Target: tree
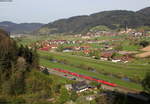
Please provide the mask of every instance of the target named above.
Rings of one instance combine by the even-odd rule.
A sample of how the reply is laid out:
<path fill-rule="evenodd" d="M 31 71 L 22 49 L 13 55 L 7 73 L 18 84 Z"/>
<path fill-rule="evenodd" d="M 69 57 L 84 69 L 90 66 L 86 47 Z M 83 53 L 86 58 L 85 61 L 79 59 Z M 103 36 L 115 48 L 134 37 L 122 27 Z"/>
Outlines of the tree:
<path fill-rule="evenodd" d="M 60 94 L 61 94 L 59 98 L 59 102 L 58 100 L 59 104 L 63 104 L 69 100 L 70 99 L 69 94 L 66 88 L 62 87 L 60 90 Z"/>
<path fill-rule="evenodd" d="M 21 70 L 16 71 L 18 72 L 13 73 L 13 74 L 10 80 L 12 84 L 12 86 L 13 94 L 17 95 L 22 94 L 25 92 L 25 73 Z"/>
<path fill-rule="evenodd" d="M 145 91 L 149 93 L 150 95 L 150 72 L 148 72 L 145 77 L 142 81 L 142 85 Z"/>
<path fill-rule="evenodd" d="M 26 61 L 23 57 L 19 57 L 17 60 L 17 62 L 16 66 L 18 70 L 20 70 L 25 71 L 27 67 L 27 65 Z"/>
<path fill-rule="evenodd" d="M 37 49 L 33 49 L 32 54 L 33 55 L 32 58 L 32 67 L 34 68 L 38 68 L 39 64 L 39 57 L 37 51 Z"/>
<path fill-rule="evenodd" d="M 58 84 L 57 86 L 56 84 L 54 88 L 55 92 L 56 93 L 60 93 L 61 85 L 62 84 Z"/>
<path fill-rule="evenodd" d="M 46 90 L 51 89 L 52 85 L 51 87 L 52 83 L 52 80 L 47 76 L 45 76 L 45 74 L 35 71 L 32 71 L 29 76 L 26 80 L 27 86 L 26 86 L 28 91 L 34 93 L 39 92 L 43 90 L 44 90 L 48 91 Z"/>
<path fill-rule="evenodd" d="M 12 83 L 9 79 L 9 81 L 6 81 L 2 83 L 2 93 L 8 95 L 13 95 Z"/>
<path fill-rule="evenodd" d="M 106 31 L 110 31 L 110 30 L 107 26 L 101 25 L 94 27 L 91 29 L 89 30 L 93 32 Z"/>
<path fill-rule="evenodd" d="M 98 50 L 94 50 L 90 52 L 90 56 L 95 56 L 95 59 L 99 59 L 100 57 L 100 52 Z"/>
<path fill-rule="evenodd" d="M 64 50 L 64 46 L 62 45 L 60 45 L 57 49 L 56 51 L 61 52 Z"/>
<path fill-rule="evenodd" d="M 138 44 L 141 45 L 143 47 L 145 47 L 149 45 L 149 42 L 147 41 L 142 41 Z"/>
<path fill-rule="evenodd" d="M 107 96 L 104 95 L 102 96 L 95 97 L 97 98 L 95 99 L 97 104 L 108 104 L 108 101 Z"/>
<path fill-rule="evenodd" d="M 116 46 L 115 49 L 115 50 L 120 51 L 123 49 L 123 46 L 120 44 Z"/>
<path fill-rule="evenodd" d="M 74 91 L 72 91 L 71 94 L 70 98 L 72 101 L 76 101 L 76 100 L 78 97 L 77 93 Z"/>
<path fill-rule="evenodd" d="M 38 68 L 39 63 L 39 59 L 36 49 L 29 49 L 28 46 L 25 46 L 21 45 L 18 50 L 18 55 L 19 57 L 23 57 L 26 61 L 28 68 L 28 69 L 31 68 Z"/>
<path fill-rule="evenodd" d="M 25 89 L 25 83 L 24 79 L 25 81 L 25 76 L 24 72 L 20 71 L 18 71 L 12 74 L 10 79 L 8 81 L 4 81 L 2 87 L 2 91 L 4 94 L 11 95 L 16 95 L 23 94 L 25 91 L 24 87 Z"/>
<path fill-rule="evenodd" d="M 115 53 L 113 53 L 111 57 L 112 59 L 116 57 L 117 55 L 116 51 Z"/>

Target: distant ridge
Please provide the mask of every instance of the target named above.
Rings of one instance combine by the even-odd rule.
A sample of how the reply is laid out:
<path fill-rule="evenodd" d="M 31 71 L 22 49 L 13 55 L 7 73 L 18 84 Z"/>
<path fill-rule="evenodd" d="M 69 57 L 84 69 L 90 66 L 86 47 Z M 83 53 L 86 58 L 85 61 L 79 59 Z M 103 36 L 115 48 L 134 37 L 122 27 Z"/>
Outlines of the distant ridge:
<path fill-rule="evenodd" d="M 136 12 L 142 14 L 145 16 L 150 16 L 150 7 L 149 7 L 142 9 Z"/>
<path fill-rule="evenodd" d="M 100 25 L 104 25 L 110 28 L 111 29 L 123 28 L 125 26 L 125 22 L 128 26 L 128 27 L 135 28 L 141 26 L 150 25 L 150 7 L 146 7 L 148 8 L 145 8 L 135 12 L 134 11 L 120 10 L 107 11 L 96 13 L 90 15 L 76 16 L 67 19 L 63 19 L 57 20 L 53 22 L 49 23 L 45 25 L 41 28 L 36 31 L 36 33 L 43 34 L 60 33 L 78 33 L 85 32 L 92 28 L 93 27 Z"/>
<path fill-rule="evenodd" d="M 5 30 L 14 34 L 15 34 L 30 33 L 38 29 L 45 24 L 39 23 L 21 23 L 19 24 L 8 21 L 2 21 L 4 22 L 0 22 L 0 28 L 1 28 Z"/>

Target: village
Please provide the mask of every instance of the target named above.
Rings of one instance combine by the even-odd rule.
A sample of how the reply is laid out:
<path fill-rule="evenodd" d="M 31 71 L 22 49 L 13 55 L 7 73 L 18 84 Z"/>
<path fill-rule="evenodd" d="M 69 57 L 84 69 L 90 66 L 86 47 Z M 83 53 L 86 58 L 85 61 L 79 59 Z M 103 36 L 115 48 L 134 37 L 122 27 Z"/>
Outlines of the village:
<path fill-rule="evenodd" d="M 58 80 L 68 80 L 64 83 L 57 85 L 62 87 L 70 96 L 72 93 L 77 97 L 74 99 L 81 99 L 85 102 L 99 101 L 102 102 L 109 102 L 107 103 L 113 102 L 127 98 L 129 102 L 130 101 L 136 102 L 138 104 L 142 102 L 146 104 L 149 102 L 148 94 L 142 91 L 141 82 L 143 77 L 143 73 L 146 73 L 149 68 L 150 63 L 149 59 L 150 53 L 150 31 L 138 31 L 134 29 L 129 29 L 121 31 L 90 31 L 86 33 L 80 34 L 67 35 L 61 34 L 53 36 L 48 35 L 46 36 L 34 36 L 35 40 L 30 36 L 24 36 L 20 37 L 16 36 L 14 39 L 18 40 L 20 42 L 29 42 L 26 40 L 32 38 L 32 42 L 27 45 L 29 49 L 37 48 L 37 50 L 39 57 L 40 64 L 39 68 L 39 72 L 45 74 L 49 76 L 53 76 L 61 78 Z M 55 101 L 55 97 L 48 99 L 51 102 Z M 73 103 L 75 101 L 71 100 L 69 103 Z"/>
<path fill-rule="evenodd" d="M 89 32 L 83 35 L 83 34 L 72 35 L 71 39 L 67 37 L 61 40 L 59 39 L 45 40 L 34 43 L 35 46 L 40 50 L 54 52 L 62 52 L 66 54 L 76 55 L 90 57 L 96 59 L 98 59 L 104 61 L 111 61 L 115 63 L 119 62 L 126 63 L 130 61 L 134 60 L 135 56 L 139 53 L 140 49 L 143 48 L 142 44 L 140 44 L 140 42 L 148 40 L 150 37 L 150 33 L 148 32 L 141 32 L 130 29 L 126 30 L 128 31 L 112 32 L 103 31 L 95 32 Z M 32 43 L 31 48 L 33 45 Z"/>

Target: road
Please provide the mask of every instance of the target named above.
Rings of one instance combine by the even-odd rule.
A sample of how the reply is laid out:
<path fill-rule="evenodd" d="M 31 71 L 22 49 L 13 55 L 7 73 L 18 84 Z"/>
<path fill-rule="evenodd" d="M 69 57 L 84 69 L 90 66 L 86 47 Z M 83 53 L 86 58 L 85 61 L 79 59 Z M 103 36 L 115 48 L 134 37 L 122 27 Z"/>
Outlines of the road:
<path fill-rule="evenodd" d="M 50 68 L 47 68 L 50 74 L 52 74 L 62 77 L 66 78 L 70 80 L 83 81 L 89 82 L 89 80 L 85 80 L 85 79 L 73 76 L 69 74 L 56 71 Z"/>

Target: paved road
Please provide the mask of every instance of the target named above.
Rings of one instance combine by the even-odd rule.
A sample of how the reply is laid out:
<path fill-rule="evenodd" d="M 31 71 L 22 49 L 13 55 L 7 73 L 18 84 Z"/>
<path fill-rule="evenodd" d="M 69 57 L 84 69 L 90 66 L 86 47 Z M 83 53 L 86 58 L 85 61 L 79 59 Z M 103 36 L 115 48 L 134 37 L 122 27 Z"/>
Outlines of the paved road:
<path fill-rule="evenodd" d="M 50 74 L 58 75 L 58 76 L 66 78 L 72 80 L 81 81 L 85 81 L 89 82 L 89 80 L 87 80 L 77 77 L 71 75 L 66 73 L 59 72 L 49 68 L 47 68 Z"/>

